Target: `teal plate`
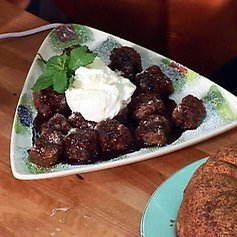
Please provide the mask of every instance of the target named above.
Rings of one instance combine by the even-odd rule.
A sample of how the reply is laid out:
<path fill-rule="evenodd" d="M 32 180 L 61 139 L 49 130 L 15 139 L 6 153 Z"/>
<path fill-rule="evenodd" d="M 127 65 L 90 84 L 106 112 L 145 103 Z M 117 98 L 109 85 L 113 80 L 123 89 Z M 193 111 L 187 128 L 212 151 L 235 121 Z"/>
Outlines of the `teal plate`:
<path fill-rule="evenodd" d="M 141 237 L 176 237 L 176 221 L 178 210 L 180 206 L 183 196 L 183 192 L 193 174 L 197 168 L 206 162 L 207 158 L 204 158 L 193 163 L 185 167 L 177 172 L 165 181 L 153 194 L 149 200 L 145 208 L 142 219 L 141 224 Z"/>

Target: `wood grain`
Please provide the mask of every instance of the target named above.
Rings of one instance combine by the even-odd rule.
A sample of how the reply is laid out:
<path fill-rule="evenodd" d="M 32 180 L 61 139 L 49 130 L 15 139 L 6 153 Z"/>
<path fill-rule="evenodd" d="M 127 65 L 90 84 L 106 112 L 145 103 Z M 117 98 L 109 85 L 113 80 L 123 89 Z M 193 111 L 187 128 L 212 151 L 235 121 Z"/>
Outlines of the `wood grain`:
<path fill-rule="evenodd" d="M 76 237 L 80 236 L 87 237 L 136 237 L 140 236 L 139 228 L 143 210 L 151 194 L 165 179 L 179 169 L 190 163 L 216 151 L 220 146 L 234 143 L 237 138 L 237 129 L 191 147 L 157 158 L 116 168 L 83 174 L 82 178 L 77 175 L 66 177 L 35 181 L 18 181 L 12 175 L 9 160 L 9 152 L 11 128 L 16 104 L 28 70 L 37 51 L 47 32 L 22 38 L 4 40 L 0 42 L 0 118 L 1 123 L 0 136 L 0 149 L 1 153 L 0 172 L 0 236 L 7 237 Z M 42 20 L 23 11 L 6 2 L 1 0 L 0 15 L 0 32 L 23 30 L 44 24 Z M 68 211 L 58 211 L 53 215 L 54 208 L 68 208 Z"/>

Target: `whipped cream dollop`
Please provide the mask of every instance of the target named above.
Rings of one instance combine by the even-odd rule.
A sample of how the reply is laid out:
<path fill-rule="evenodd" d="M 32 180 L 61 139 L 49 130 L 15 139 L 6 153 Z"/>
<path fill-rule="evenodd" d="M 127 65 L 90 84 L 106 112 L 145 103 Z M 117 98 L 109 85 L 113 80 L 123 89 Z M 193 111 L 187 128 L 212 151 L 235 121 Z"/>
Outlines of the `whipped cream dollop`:
<path fill-rule="evenodd" d="M 74 80 L 71 86 L 65 91 L 66 100 L 72 112 L 80 112 L 85 119 L 92 121 L 99 122 L 106 119 L 112 119 L 131 101 L 131 97 L 137 87 L 127 79 L 119 75 L 115 72 L 110 69 L 100 58 L 96 57 L 93 63 L 84 67 L 79 67 L 75 72 Z"/>

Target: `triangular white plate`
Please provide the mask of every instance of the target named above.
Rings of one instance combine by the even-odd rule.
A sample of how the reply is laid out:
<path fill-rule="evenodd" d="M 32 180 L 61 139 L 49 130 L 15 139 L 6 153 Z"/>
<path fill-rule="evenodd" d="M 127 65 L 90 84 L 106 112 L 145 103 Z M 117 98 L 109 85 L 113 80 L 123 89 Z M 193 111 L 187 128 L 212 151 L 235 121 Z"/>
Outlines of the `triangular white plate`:
<path fill-rule="evenodd" d="M 192 145 L 236 127 L 237 123 L 237 98 L 226 90 L 218 86 L 211 81 L 195 72 L 163 56 L 125 40 L 101 31 L 84 26 L 78 25 L 74 25 L 78 38 L 65 44 L 57 40 L 56 35 L 54 30 L 48 35 L 42 44 L 38 52 L 45 60 L 54 55 L 60 54 L 63 48 L 73 44 L 80 43 L 88 46 L 91 50 L 96 51 L 103 61 L 108 64 L 109 62 L 109 56 L 112 49 L 121 45 L 125 45 L 135 48 L 141 55 L 143 69 L 154 64 L 159 65 L 163 72 L 172 80 L 175 90 L 172 97 L 178 104 L 185 95 L 191 94 L 203 99 L 207 110 L 207 116 L 201 125 L 195 130 L 190 130 L 185 132 L 173 143 L 163 147 L 155 147 L 145 148 L 135 152 L 120 156 L 111 160 L 98 162 L 93 164 L 79 165 L 60 164 L 48 169 L 40 169 L 29 161 L 27 150 L 32 146 L 32 119 L 37 114 L 33 105 L 31 87 L 42 72 L 38 62 L 37 61 L 38 55 L 36 55 L 28 74 L 19 100 L 17 108 L 24 108 L 26 122 L 22 123 L 19 118 L 18 109 L 16 111 L 12 129 L 11 146 L 11 166 L 14 177 L 21 179 L 38 179 L 56 177 L 105 169 L 132 163 L 160 156 L 183 148 Z"/>

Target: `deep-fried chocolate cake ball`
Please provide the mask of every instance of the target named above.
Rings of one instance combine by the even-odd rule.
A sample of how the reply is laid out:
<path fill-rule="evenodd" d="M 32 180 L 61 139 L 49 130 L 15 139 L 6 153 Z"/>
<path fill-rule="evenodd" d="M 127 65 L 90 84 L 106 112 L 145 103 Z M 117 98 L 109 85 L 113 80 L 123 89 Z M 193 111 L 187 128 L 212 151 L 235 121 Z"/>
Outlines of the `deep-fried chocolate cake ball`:
<path fill-rule="evenodd" d="M 91 121 L 85 120 L 81 114 L 82 113 L 76 112 L 74 113 L 73 113 L 69 116 L 68 121 L 68 122 L 73 125 L 71 126 L 81 129 L 87 128 L 91 129 L 95 129 L 94 128 L 96 124 L 95 122 Z"/>
<path fill-rule="evenodd" d="M 112 119 L 114 120 L 106 120 L 101 122 L 96 125 L 95 129 L 98 131 L 99 135 L 99 139 L 100 145 L 102 152 L 113 152 L 122 151 L 128 148 L 132 141 L 132 138 L 129 129 L 124 125 L 117 121 L 118 120 Z"/>
<path fill-rule="evenodd" d="M 168 96 L 172 94 L 174 90 L 172 84 L 171 80 L 165 75 L 157 65 L 152 65 L 154 66 L 149 67 L 142 72 L 138 74 L 137 75 L 135 79 L 137 85 L 139 90 L 144 91 L 152 91 L 159 94 L 161 98 L 168 98 Z"/>
<path fill-rule="evenodd" d="M 76 129 L 71 129 L 71 130 L 64 140 L 64 155 L 67 160 L 71 163 L 88 163 L 93 161 L 97 159 L 99 150 L 98 149 L 98 135 L 97 131 L 89 129 L 78 129 L 74 128 Z"/>
<path fill-rule="evenodd" d="M 158 115 L 151 115 L 146 118 L 140 121 L 139 120 L 139 125 L 136 130 L 135 132 L 137 140 L 142 143 L 146 145 L 154 145 L 161 146 L 165 145 L 167 141 L 168 135 L 170 129 L 169 122 L 165 117 Z"/>
<path fill-rule="evenodd" d="M 54 130 L 59 131 L 66 135 L 70 129 L 71 127 L 71 126 L 68 122 L 64 115 L 57 113 L 47 122 L 45 123 L 41 126 L 41 133 L 43 133 L 49 130 Z"/>
<path fill-rule="evenodd" d="M 30 156 L 33 162 L 38 165 L 44 167 L 49 167 L 55 164 L 60 159 L 63 149 L 63 142 L 64 136 L 60 131 L 49 129 L 45 129 L 43 133 L 40 136 L 35 142 L 29 153 Z"/>
<path fill-rule="evenodd" d="M 34 91 L 33 94 L 33 96 L 34 104 L 37 110 L 45 117 L 50 117 L 54 115 L 56 113 L 60 113 L 66 116 L 68 116 L 70 112 L 70 110 L 66 102 L 65 95 L 65 94 L 58 93 L 53 90 L 52 88 L 48 88 L 48 89 L 38 91 Z"/>
<path fill-rule="evenodd" d="M 59 160 L 62 153 L 62 148 L 61 144 L 54 143 L 50 143 L 49 141 L 44 138 L 46 137 L 40 137 L 40 138 L 36 140 L 34 144 L 29 153 L 29 155 L 31 159 L 35 164 L 40 166 L 43 167 L 49 167 L 57 163 L 58 159 Z"/>
<path fill-rule="evenodd" d="M 118 70 L 122 72 L 122 76 L 123 76 L 132 80 L 136 77 L 135 76 L 137 73 L 142 71 L 141 60 L 141 58 L 137 51 L 132 48 L 127 46 L 125 46 L 118 48 L 114 48 L 111 53 L 110 58 L 111 62 L 109 66 L 112 70 Z"/>
<path fill-rule="evenodd" d="M 180 127 L 184 129 L 194 129 L 198 127 L 200 125 L 206 114 L 206 110 L 203 104 L 202 100 L 200 100 L 196 97 L 191 95 L 188 95 L 182 99 L 182 101 L 174 110 L 172 114 L 172 117 L 175 124 Z"/>
<path fill-rule="evenodd" d="M 44 131 L 40 136 L 40 138 L 45 140 L 45 142 L 47 142 L 51 144 L 57 144 L 61 146 L 63 142 L 64 137 L 65 137 L 62 133 L 62 132 L 56 130 L 48 129 L 49 130 L 44 130 Z"/>
<path fill-rule="evenodd" d="M 133 98 L 129 107 L 130 107 L 130 111 L 132 115 L 135 119 L 139 120 L 143 119 L 152 114 L 157 114 L 164 115 L 166 112 L 166 110 L 162 100 L 158 97 L 160 96 L 153 93 L 142 93 L 137 96 Z"/>

